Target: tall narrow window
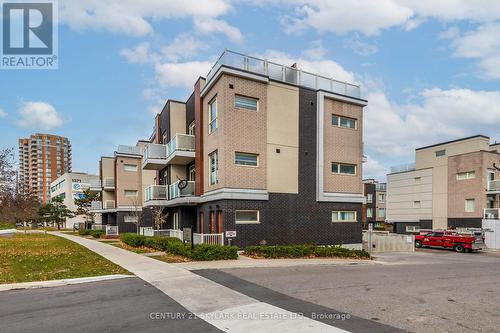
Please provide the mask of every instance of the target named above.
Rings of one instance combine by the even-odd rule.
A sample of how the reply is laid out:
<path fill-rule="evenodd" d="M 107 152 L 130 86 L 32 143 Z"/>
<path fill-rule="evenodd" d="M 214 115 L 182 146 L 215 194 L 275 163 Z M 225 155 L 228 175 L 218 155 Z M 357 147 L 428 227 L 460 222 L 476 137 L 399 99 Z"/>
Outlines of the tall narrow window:
<path fill-rule="evenodd" d="M 191 135 L 195 135 L 195 121 L 193 121 L 189 124 L 188 129 L 188 134 Z"/>
<path fill-rule="evenodd" d="M 465 202 L 465 212 L 475 212 L 475 199 L 466 199 Z"/>
<path fill-rule="evenodd" d="M 254 98 L 247 97 L 236 95 L 235 96 L 235 107 L 240 108 L 249 109 L 247 110 L 257 111 L 258 109 L 258 100 Z"/>
<path fill-rule="evenodd" d="M 385 202 L 385 194 L 380 193 L 379 195 L 378 193 L 378 202 L 383 203 Z"/>
<path fill-rule="evenodd" d="M 214 185 L 218 183 L 218 156 L 217 151 L 215 151 L 209 155 L 209 179 L 210 185 Z"/>
<path fill-rule="evenodd" d="M 215 96 L 209 103 L 209 115 L 208 119 L 209 123 L 209 134 L 216 130 L 218 126 L 217 122 L 218 118 L 217 102 L 217 98 Z"/>
<path fill-rule="evenodd" d="M 196 172 L 195 169 L 195 165 L 193 164 L 189 166 L 188 180 L 191 181 L 195 181 L 195 176 Z"/>
<path fill-rule="evenodd" d="M 378 217 L 383 218 L 385 218 L 386 213 L 386 209 L 384 208 L 379 208 L 378 211 Z"/>
<path fill-rule="evenodd" d="M 368 207 L 367 209 L 367 213 L 365 214 L 367 214 L 367 218 L 372 218 L 373 216 L 373 212 L 372 208 Z"/>

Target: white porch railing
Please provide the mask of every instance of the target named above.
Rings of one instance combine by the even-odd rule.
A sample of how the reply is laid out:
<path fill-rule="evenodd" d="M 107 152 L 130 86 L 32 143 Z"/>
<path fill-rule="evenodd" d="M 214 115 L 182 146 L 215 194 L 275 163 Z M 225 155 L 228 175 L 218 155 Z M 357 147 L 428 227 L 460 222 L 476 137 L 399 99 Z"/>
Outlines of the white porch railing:
<path fill-rule="evenodd" d="M 91 227 L 92 230 L 104 230 L 104 226 L 101 224 L 93 224 Z"/>
<path fill-rule="evenodd" d="M 223 233 L 217 234 L 207 234 L 193 233 L 193 244 L 196 245 L 201 244 L 220 245 L 224 245 L 224 235 Z"/>
<path fill-rule="evenodd" d="M 147 236 L 152 236 L 154 235 L 152 227 L 140 227 L 139 232 L 140 235 Z"/>
<path fill-rule="evenodd" d="M 106 225 L 106 235 L 109 236 L 117 236 L 119 234 L 118 231 L 118 226 L 116 226 Z"/>
<path fill-rule="evenodd" d="M 500 179 L 496 180 L 494 180 L 488 181 L 487 191 L 500 191 Z"/>
<path fill-rule="evenodd" d="M 484 215 L 483 215 L 485 219 L 499 219 L 500 213 L 500 208 L 485 208 L 484 211 Z"/>
<path fill-rule="evenodd" d="M 161 229 L 159 230 L 154 230 L 153 232 L 154 236 L 168 237 L 172 237 L 177 238 L 183 241 L 183 232 L 182 230 L 174 229 Z"/>

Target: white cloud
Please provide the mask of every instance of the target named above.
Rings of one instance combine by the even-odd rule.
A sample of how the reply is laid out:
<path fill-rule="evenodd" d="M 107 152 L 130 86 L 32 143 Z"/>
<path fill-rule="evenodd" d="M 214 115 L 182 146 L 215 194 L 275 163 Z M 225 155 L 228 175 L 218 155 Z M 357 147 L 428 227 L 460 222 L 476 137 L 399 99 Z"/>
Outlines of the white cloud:
<path fill-rule="evenodd" d="M 3 118 L 7 116 L 9 114 L 1 108 L 0 109 L 0 118 Z"/>
<path fill-rule="evenodd" d="M 53 106 L 47 103 L 43 102 L 23 102 L 18 110 L 19 116 L 18 124 L 22 127 L 26 128 L 33 129 L 49 130 L 53 128 L 59 127 L 64 124 L 64 120 L 61 114 L 57 112 Z"/>
<path fill-rule="evenodd" d="M 500 78 L 500 23 L 493 23 L 481 25 L 475 30 L 462 35 L 455 31 L 455 35 L 451 34 L 448 36 L 453 40 L 452 45 L 454 49 L 454 56 L 465 58 L 477 59 L 480 72 L 479 76 L 487 78 L 498 79 Z"/>
<path fill-rule="evenodd" d="M 381 163 L 370 156 L 367 156 L 367 162 L 363 164 L 363 178 L 365 179 L 369 178 L 373 178 L 380 181 L 384 181 L 385 179 L 386 174 L 391 170 L 387 167 L 381 164 Z"/>
<path fill-rule="evenodd" d="M 120 53 L 127 61 L 131 63 L 142 64 L 149 63 L 151 60 L 150 48 L 150 44 L 146 42 L 137 45 L 131 49 L 126 48 L 121 50 Z"/>
<path fill-rule="evenodd" d="M 176 62 L 184 58 L 189 58 L 199 54 L 199 52 L 208 48 L 208 45 L 200 40 L 188 34 L 182 34 L 177 37 L 168 45 L 162 48 L 161 52 L 163 56 L 170 61 Z"/>
<path fill-rule="evenodd" d="M 355 53 L 364 56 L 368 56 L 377 52 L 378 50 L 377 46 L 373 44 L 372 44 L 362 41 L 358 34 L 354 34 L 354 36 L 348 39 L 346 43 L 347 47 L 351 48 L 354 52 Z"/>
<path fill-rule="evenodd" d="M 156 78 L 159 84 L 164 87 L 174 87 L 193 88 L 197 78 L 206 75 L 214 63 L 207 61 L 189 61 L 191 62 L 175 63 L 159 63 L 155 65 Z"/>
<path fill-rule="evenodd" d="M 79 30 L 103 30 L 135 36 L 144 36 L 153 32 L 153 28 L 149 21 L 153 20 L 170 19 L 191 17 L 214 18 L 225 14 L 230 10 L 231 6 L 229 0 L 206 0 L 202 1 L 196 0 L 171 1 L 159 0 L 137 1 L 138 0 L 87 0 L 83 1 L 60 1 L 60 21 L 74 29 Z"/>
<path fill-rule="evenodd" d="M 243 42 L 244 38 L 242 34 L 239 29 L 235 27 L 230 25 L 226 22 L 220 19 L 208 18 L 194 18 L 195 29 L 199 32 L 205 34 L 210 34 L 216 32 L 222 33 L 226 35 L 232 42 L 240 44 Z"/>
<path fill-rule="evenodd" d="M 322 59 L 326 55 L 328 51 L 323 45 L 321 40 L 316 40 L 311 43 L 310 47 L 309 47 L 304 51 L 302 53 L 303 56 L 310 59 Z"/>

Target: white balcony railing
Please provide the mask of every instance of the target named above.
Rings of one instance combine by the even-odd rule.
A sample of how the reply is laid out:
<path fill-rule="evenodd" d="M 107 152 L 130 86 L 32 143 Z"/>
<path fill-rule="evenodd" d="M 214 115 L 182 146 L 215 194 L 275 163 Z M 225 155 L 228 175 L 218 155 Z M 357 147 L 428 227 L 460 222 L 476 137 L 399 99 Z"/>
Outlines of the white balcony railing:
<path fill-rule="evenodd" d="M 142 151 L 141 147 L 137 146 L 119 145 L 117 151 L 118 153 L 127 154 L 138 155 L 142 155 Z"/>
<path fill-rule="evenodd" d="M 386 183 L 377 183 L 376 186 L 376 191 L 386 191 Z"/>
<path fill-rule="evenodd" d="M 187 181 L 187 185 L 184 189 L 179 188 L 179 185 L 180 181 L 178 181 L 168 186 L 170 187 L 169 188 L 169 198 L 170 200 L 181 197 L 194 196 L 195 188 L 195 182 L 193 181 Z"/>
<path fill-rule="evenodd" d="M 145 188 L 145 201 L 160 200 L 168 200 L 168 186 L 166 185 L 151 185 Z"/>
<path fill-rule="evenodd" d="M 265 60 L 227 50 L 225 50 L 211 69 L 207 76 L 207 83 L 210 82 L 221 66 L 227 66 L 233 68 L 240 69 L 245 71 L 267 76 L 271 79 L 306 87 L 314 89 L 320 89 L 340 94 L 357 98 L 361 98 L 360 86 L 358 85 L 340 81 L 294 68 L 278 64 Z"/>
<path fill-rule="evenodd" d="M 496 180 L 494 180 L 488 181 L 487 190 L 490 191 L 500 191 L 500 179 Z"/>
<path fill-rule="evenodd" d="M 201 244 L 220 245 L 224 245 L 224 237 L 223 233 L 217 234 L 207 234 L 193 233 L 193 244 L 196 245 Z"/>
<path fill-rule="evenodd" d="M 482 216 L 486 219 L 499 219 L 500 213 L 500 208 L 485 208 L 484 211 L 484 216 Z"/>
<path fill-rule="evenodd" d="M 162 144 L 158 144 L 150 143 L 145 147 L 144 152 L 143 159 L 166 159 L 167 155 L 167 150 L 166 145 Z"/>
<path fill-rule="evenodd" d="M 100 201 L 92 201 L 91 204 L 91 210 L 101 210 L 102 208 L 102 202 Z"/>
<path fill-rule="evenodd" d="M 167 158 L 171 156 L 173 154 L 178 151 L 183 151 L 194 152 L 195 150 L 195 138 L 193 135 L 181 134 L 176 134 L 170 141 L 167 146 Z"/>
<path fill-rule="evenodd" d="M 90 189 L 93 190 L 100 190 L 102 186 L 101 180 L 97 179 L 92 179 L 89 181 L 90 185 Z"/>
<path fill-rule="evenodd" d="M 115 186 L 115 179 L 113 178 L 104 178 L 102 182 L 102 183 L 103 188 L 114 188 Z"/>
<path fill-rule="evenodd" d="M 115 207 L 115 201 L 113 200 L 106 200 L 104 203 L 104 209 L 114 209 Z"/>

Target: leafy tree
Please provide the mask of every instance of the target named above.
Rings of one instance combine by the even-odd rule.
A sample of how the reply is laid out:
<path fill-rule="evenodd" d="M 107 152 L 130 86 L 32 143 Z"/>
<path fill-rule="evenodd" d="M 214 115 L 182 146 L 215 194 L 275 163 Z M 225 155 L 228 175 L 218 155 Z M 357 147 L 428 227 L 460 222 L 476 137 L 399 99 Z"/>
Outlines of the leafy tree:
<path fill-rule="evenodd" d="M 46 204 L 41 206 L 38 212 L 39 217 L 38 220 L 43 222 L 56 223 L 59 231 L 61 229 L 61 225 L 65 220 L 66 218 L 70 218 L 75 216 L 74 212 L 67 208 L 67 206 L 63 203 L 63 199 L 60 197 L 54 197 L 50 202 Z"/>
<path fill-rule="evenodd" d="M 98 192 L 90 191 L 90 189 L 85 189 L 82 197 L 74 200 L 75 204 L 78 207 L 76 211 L 76 215 L 84 215 L 85 219 L 85 227 L 89 229 L 89 225 L 93 224 L 95 220 L 95 213 L 91 212 L 91 205 L 93 201 L 98 201 L 100 198 L 100 193 Z"/>

